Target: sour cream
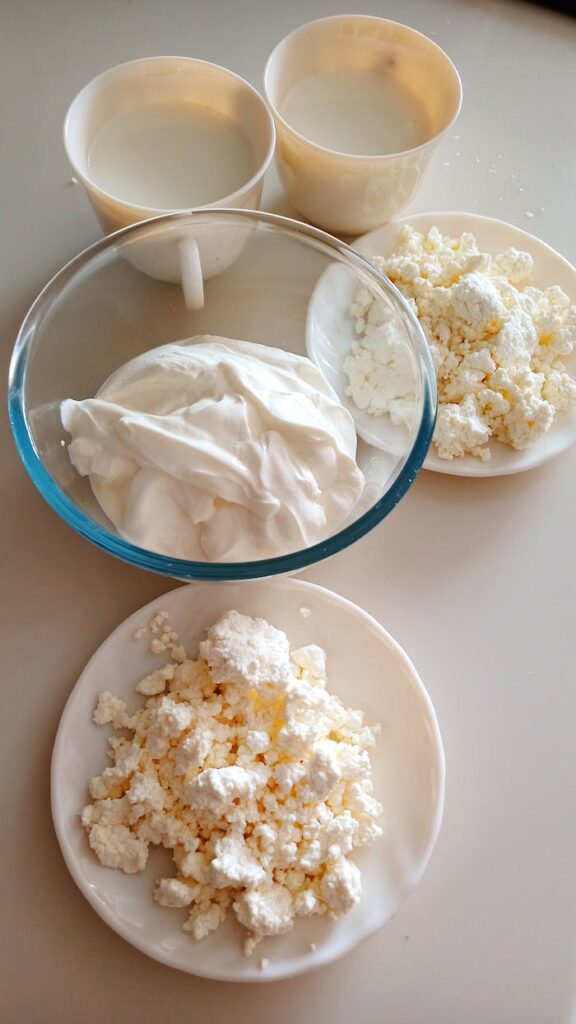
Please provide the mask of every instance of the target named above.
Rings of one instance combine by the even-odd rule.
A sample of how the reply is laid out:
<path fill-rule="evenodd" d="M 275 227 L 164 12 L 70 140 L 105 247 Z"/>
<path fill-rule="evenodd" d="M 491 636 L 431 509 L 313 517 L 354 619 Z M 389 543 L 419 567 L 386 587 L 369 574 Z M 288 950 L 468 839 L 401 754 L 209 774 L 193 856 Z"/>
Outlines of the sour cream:
<path fill-rule="evenodd" d="M 95 497 L 121 536 L 139 546 L 171 557 L 213 561 L 247 561 L 273 557 L 311 546 L 335 532 L 351 514 L 364 488 L 364 478 L 356 463 L 356 434 L 353 420 L 319 370 L 307 358 L 264 345 L 218 337 L 200 336 L 150 350 L 116 370 L 93 399 L 64 401 L 61 406 L 62 424 L 72 437 L 68 453 L 79 474 L 89 476 Z"/>

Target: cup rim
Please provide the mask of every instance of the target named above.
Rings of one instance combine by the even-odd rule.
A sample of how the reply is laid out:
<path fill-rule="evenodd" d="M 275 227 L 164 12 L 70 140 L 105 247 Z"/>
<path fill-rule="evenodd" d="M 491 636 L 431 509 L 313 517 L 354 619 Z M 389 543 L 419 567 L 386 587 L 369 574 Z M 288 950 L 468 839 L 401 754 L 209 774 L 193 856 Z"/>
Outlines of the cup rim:
<path fill-rule="evenodd" d="M 288 133 L 315 150 L 329 157 L 335 157 L 356 162 L 365 162 L 384 161 L 411 154 L 415 154 L 433 146 L 449 131 L 456 121 L 461 111 L 463 99 L 463 90 L 461 77 L 455 64 L 446 52 L 432 39 L 416 29 L 403 23 L 373 15 L 355 14 L 343 14 L 314 19 L 299 26 L 282 38 L 275 46 L 268 56 L 264 69 L 263 80 L 264 97 L 274 117 Z M 369 21 L 387 25 L 397 26 L 426 41 L 445 60 L 453 75 L 457 88 L 458 101 L 454 114 L 443 128 L 418 146 L 383 154 L 353 154 L 327 147 L 315 142 L 295 129 L 281 114 L 270 96 L 269 83 L 270 69 L 280 47 L 312 25 L 338 21 Z"/>
<path fill-rule="evenodd" d="M 230 208 L 218 208 L 204 211 L 171 213 L 126 226 L 94 243 L 71 259 L 47 282 L 30 307 L 19 329 L 10 360 L 8 378 L 8 415 L 16 448 L 32 482 L 47 503 L 72 529 L 104 551 L 131 565 L 179 580 L 246 580 L 299 572 L 345 549 L 367 534 L 391 512 L 410 487 L 422 466 L 432 439 L 436 418 L 437 400 L 436 379 L 431 353 L 421 326 L 399 290 L 365 257 L 336 237 L 311 225 L 276 214 Z M 72 501 L 45 467 L 30 432 L 23 390 L 28 359 L 28 334 L 34 322 L 59 296 L 62 286 L 93 259 L 122 241 L 154 225 L 160 225 L 197 215 L 249 219 L 319 241 L 348 258 L 375 277 L 383 291 L 392 295 L 419 340 L 423 369 L 423 398 L 420 422 L 411 445 L 385 493 L 357 519 L 339 528 L 335 533 L 311 546 L 267 559 L 231 562 L 194 561 L 160 554 L 135 545 L 99 523 Z"/>
<path fill-rule="evenodd" d="M 116 204 L 120 204 L 127 209 L 144 213 L 144 220 L 176 213 L 209 210 L 223 204 L 228 208 L 234 208 L 234 201 L 260 182 L 267 170 L 274 155 L 276 144 L 276 127 L 271 111 L 262 94 L 250 83 L 235 72 L 221 65 L 200 58 L 172 55 L 158 55 L 149 57 L 138 58 L 118 64 L 106 69 L 84 84 L 71 101 L 67 109 L 63 124 L 63 142 L 67 158 L 75 175 L 79 177 L 85 187 Z M 161 207 L 143 206 L 124 199 L 106 190 L 80 169 L 72 156 L 70 144 L 71 130 L 70 125 L 74 107 L 85 93 L 113 73 L 137 65 L 176 61 L 209 67 L 235 80 L 253 94 L 266 114 L 270 138 L 264 158 L 250 179 L 232 193 L 225 195 L 210 203 L 199 206 L 183 207 Z"/>

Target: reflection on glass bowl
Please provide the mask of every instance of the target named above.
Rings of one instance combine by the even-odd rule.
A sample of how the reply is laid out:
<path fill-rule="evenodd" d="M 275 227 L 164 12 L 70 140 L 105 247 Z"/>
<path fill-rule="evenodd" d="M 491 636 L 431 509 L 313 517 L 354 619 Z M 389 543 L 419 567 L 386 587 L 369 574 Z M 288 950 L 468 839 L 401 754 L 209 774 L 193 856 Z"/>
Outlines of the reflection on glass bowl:
<path fill-rule="evenodd" d="M 413 482 L 426 455 L 433 431 L 436 401 L 433 365 L 421 328 L 396 289 L 362 257 L 341 242 L 312 227 L 270 214 L 221 210 L 169 215 L 129 227 L 93 245 L 61 270 L 37 298 L 19 331 L 10 368 L 9 409 L 14 438 L 26 469 L 42 495 L 70 526 L 93 543 L 126 562 L 178 579 L 237 580 L 292 573 L 332 555 L 362 537 L 389 513 Z M 207 334 L 250 341 L 305 355 L 308 310 L 316 286 L 326 272 L 335 267 L 387 305 L 399 335 L 409 348 L 414 372 L 415 411 L 409 428 L 393 451 L 382 451 L 359 439 L 356 460 L 366 479 L 365 489 L 351 516 L 330 535 L 302 550 L 281 552 L 276 557 L 234 562 L 192 561 L 161 554 L 139 547 L 120 536 L 97 502 L 87 477 L 79 475 L 67 454 L 70 438 L 61 425 L 60 404 L 65 398 L 93 398 L 108 377 L 136 355 L 172 341 Z M 198 253 L 192 273 L 202 272 L 201 304 L 186 302 L 190 295 L 189 264 L 178 256 L 192 245 Z"/>

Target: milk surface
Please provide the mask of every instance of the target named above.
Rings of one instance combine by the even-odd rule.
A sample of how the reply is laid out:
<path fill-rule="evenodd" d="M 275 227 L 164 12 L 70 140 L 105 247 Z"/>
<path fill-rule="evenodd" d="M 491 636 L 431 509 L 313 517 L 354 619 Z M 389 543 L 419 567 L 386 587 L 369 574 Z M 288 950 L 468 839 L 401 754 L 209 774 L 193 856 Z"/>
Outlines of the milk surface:
<path fill-rule="evenodd" d="M 255 162 L 250 142 L 242 130 L 233 120 L 206 107 L 195 105 L 179 108 L 148 107 L 115 115 L 96 135 L 88 156 L 90 174 L 95 183 L 118 198 L 136 205 L 158 209 L 178 209 L 205 205 L 224 198 L 243 186 L 256 171 Z"/>
<path fill-rule="evenodd" d="M 417 147 L 426 141 L 431 135 L 427 114 L 420 100 L 391 72 L 357 70 L 341 72 L 322 72 L 306 77 L 295 84 L 288 94 L 281 109 L 282 116 L 291 127 L 311 141 L 332 150 L 353 155 L 383 155 L 400 152 Z"/>

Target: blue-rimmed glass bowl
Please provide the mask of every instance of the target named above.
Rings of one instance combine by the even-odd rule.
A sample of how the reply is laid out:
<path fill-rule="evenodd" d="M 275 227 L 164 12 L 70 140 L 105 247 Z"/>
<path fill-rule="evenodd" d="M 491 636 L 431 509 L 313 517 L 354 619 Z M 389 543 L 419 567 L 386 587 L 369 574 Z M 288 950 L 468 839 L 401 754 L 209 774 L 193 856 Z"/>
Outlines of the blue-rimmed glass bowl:
<path fill-rule="evenodd" d="M 237 580 L 292 573 L 340 551 L 367 533 L 391 511 L 413 482 L 424 460 L 433 432 L 436 404 L 434 369 L 422 329 L 397 290 L 374 267 L 351 248 L 315 228 L 271 214 L 226 210 L 168 215 L 124 229 L 95 244 L 66 265 L 41 292 L 20 329 L 10 367 L 9 412 L 16 445 L 30 477 L 44 498 L 72 528 L 102 549 L 133 565 L 182 580 Z M 95 500 L 88 478 L 80 477 L 67 457 L 69 439 L 60 422 L 59 407 L 63 398 L 92 398 L 111 372 L 141 352 L 169 342 L 199 334 L 221 335 L 271 345 L 305 355 L 308 312 L 321 284 L 325 303 L 327 272 L 334 275 L 334 265 L 350 290 L 362 286 L 387 308 L 412 354 L 416 400 L 413 420 L 402 445 L 391 452 L 379 451 L 359 440 L 358 461 L 368 480 L 363 497 L 350 521 L 312 547 L 253 562 L 197 562 L 168 557 L 136 546 L 120 537 Z M 181 283 L 182 253 L 197 245 L 204 274 L 204 305 L 200 308 L 189 308 L 198 301 L 196 284 Z"/>

